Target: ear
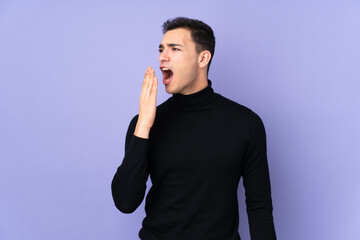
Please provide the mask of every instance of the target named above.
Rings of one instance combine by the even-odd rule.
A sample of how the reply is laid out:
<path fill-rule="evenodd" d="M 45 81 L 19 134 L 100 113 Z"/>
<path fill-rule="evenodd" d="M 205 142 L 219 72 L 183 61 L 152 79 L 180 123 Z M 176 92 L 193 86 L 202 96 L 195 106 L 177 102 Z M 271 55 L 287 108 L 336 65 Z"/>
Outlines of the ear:
<path fill-rule="evenodd" d="M 210 52 L 207 50 L 205 50 L 201 52 L 198 57 L 198 66 L 201 68 L 207 68 L 207 66 L 211 58 L 212 57 Z"/>

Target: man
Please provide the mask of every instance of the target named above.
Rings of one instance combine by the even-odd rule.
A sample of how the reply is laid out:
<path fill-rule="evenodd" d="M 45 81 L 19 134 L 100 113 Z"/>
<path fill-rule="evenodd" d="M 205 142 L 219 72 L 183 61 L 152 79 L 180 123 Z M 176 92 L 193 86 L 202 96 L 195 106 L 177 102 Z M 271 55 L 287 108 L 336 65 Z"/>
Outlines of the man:
<path fill-rule="evenodd" d="M 164 36 L 159 46 L 159 60 L 166 92 L 173 95 L 168 100 L 156 107 L 156 98 L 158 83 L 154 71 L 151 67 L 146 70 L 141 92 L 139 112 L 130 123 L 126 137 L 125 156 L 112 181 L 112 193 L 116 207 L 122 212 L 131 213 L 138 207 L 144 198 L 147 180 L 149 175 L 153 184 L 146 198 L 146 215 L 138 236 L 144 240 L 239 240 L 238 227 L 239 223 L 237 193 L 239 180 L 242 175 L 246 194 L 247 211 L 249 220 L 251 240 L 271 240 L 276 239 L 273 221 L 269 174 L 266 153 L 265 131 L 261 119 L 249 109 L 214 92 L 207 77 L 211 60 L 214 55 L 215 39 L 212 29 L 201 21 L 185 18 L 177 18 L 165 22 L 163 26 Z"/>

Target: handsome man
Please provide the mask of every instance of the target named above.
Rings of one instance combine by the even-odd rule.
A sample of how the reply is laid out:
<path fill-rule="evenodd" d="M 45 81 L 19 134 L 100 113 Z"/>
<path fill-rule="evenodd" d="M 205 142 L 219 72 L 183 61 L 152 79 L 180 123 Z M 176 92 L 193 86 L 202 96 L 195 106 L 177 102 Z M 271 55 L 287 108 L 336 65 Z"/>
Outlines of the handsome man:
<path fill-rule="evenodd" d="M 156 108 L 156 98 L 158 83 L 154 70 L 150 67 L 146 70 L 141 92 L 139 112 L 130 123 L 126 137 L 125 156 L 112 181 L 112 192 L 115 205 L 121 212 L 131 213 L 139 206 L 145 195 L 146 184 L 149 174 L 152 181 L 152 186 L 146 198 L 146 215 L 138 236 L 144 240 L 239 240 L 238 227 L 239 223 L 237 193 L 239 180 L 242 175 L 246 194 L 247 211 L 249 220 L 251 240 L 272 240 L 276 239 L 273 221 L 269 174 L 266 153 L 265 131 L 261 119 L 249 109 L 214 92 L 207 77 L 211 60 L 214 55 L 215 39 L 212 29 L 201 21 L 185 18 L 177 18 L 166 22 L 163 26 L 164 36 L 159 46 L 159 60 L 166 91 L 173 96 Z"/>

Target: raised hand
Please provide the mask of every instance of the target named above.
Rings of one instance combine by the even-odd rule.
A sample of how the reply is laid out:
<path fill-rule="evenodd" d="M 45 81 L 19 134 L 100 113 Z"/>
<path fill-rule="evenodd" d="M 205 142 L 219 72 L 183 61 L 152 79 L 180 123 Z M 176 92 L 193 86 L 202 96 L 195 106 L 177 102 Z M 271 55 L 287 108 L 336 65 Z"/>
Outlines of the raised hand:
<path fill-rule="evenodd" d="M 138 137 L 145 138 L 149 138 L 149 133 L 154 121 L 156 113 L 156 101 L 158 82 L 157 78 L 155 76 L 155 71 L 149 66 L 145 72 L 145 75 L 142 87 L 139 104 L 139 116 L 135 130 L 134 134 Z"/>

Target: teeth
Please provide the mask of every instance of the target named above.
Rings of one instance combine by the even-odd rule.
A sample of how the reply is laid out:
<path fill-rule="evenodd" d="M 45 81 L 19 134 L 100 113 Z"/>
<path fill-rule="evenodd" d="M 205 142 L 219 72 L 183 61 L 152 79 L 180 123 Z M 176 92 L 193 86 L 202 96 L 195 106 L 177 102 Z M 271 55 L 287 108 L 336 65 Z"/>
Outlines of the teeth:
<path fill-rule="evenodd" d="M 162 68 L 163 71 L 168 71 L 170 69 L 168 68 Z"/>

